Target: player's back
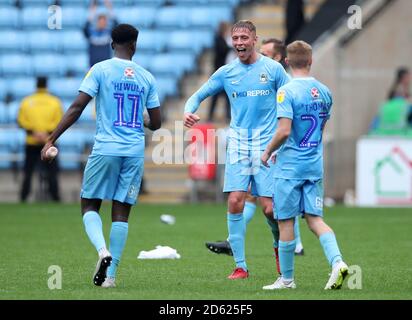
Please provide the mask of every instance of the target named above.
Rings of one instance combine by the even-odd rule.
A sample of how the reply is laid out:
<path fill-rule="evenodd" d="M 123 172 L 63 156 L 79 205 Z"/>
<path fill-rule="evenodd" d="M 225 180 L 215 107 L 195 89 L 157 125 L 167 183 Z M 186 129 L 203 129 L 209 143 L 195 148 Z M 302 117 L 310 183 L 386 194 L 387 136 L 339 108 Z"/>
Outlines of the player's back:
<path fill-rule="evenodd" d="M 92 96 L 96 96 L 96 129 L 95 144 L 93 148 L 93 153 L 106 155 L 144 157 L 144 138 L 143 115 L 144 107 L 151 108 L 158 107 L 159 103 L 156 90 L 154 77 L 146 70 L 132 61 L 117 58 L 113 58 L 96 64 L 85 78 L 81 86 L 80 90 L 85 92 Z"/>
<path fill-rule="evenodd" d="M 331 93 L 327 87 L 312 77 L 306 78 L 295 78 L 290 82 L 278 90 L 278 105 L 277 118 L 284 117 L 292 119 L 292 128 L 291 133 L 288 139 L 279 151 L 277 158 L 276 175 L 278 177 L 294 179 L 320 179 L 323 175 L 323 157 L 322 134 L 325 123 L 329 119 L 332 103 Z"/>

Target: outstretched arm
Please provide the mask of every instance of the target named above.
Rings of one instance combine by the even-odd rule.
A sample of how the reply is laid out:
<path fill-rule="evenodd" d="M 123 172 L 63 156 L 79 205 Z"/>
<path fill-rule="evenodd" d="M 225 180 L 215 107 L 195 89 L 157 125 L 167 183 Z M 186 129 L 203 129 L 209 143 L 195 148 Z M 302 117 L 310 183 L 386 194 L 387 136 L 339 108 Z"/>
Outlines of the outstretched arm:
<path fill-rule="evenodd" d="M 45 161 L 51 160 L 46 156 L 46 152 L 52 145 L 53 147 L 56 141 L 69 127 L 75 123 L 80 116 L 83 111 L 92 98 L 92 97 L 87 94 L 83 92 L 79 92 L 79 94 L 75 100 L 67 111 L 64 115 L 62 119 L 57 126 L 57 127 L 49 136 L 46 143 L 41 152 L 41 160 Z"/>

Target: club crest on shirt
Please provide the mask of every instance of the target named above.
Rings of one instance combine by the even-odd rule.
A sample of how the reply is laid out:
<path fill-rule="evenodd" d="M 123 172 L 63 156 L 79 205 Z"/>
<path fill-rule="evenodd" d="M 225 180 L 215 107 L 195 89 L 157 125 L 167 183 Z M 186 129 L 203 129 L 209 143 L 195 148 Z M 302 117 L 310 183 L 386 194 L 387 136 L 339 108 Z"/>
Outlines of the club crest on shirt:
<path fill-rule="evenodd" d="M 268 77 L 266 73 L 261 73 L 260 76 L 260 83 L 267 83 L 268 81 Z"/>
<path fill-rule="evenodd" d="M 128 67 L 126 69 L 125 67 L 124 74 L 125 77 L 131 79 L 129 78 L 134 78 L 134 70 L 132 68 Z"/>
<path fill-rule="evenodd" d="M 284 90 L 279 90 L 277 93 L 277 103 L 281 103 L 285 100 L 285 96 L 286 94 Z"/>
<path fill-rule="evenodd" d="M 314 87 L 314 88 L 311 89 L 311 95 L 314 99 L 319 98 L 319 93 L 318 89 Z"/>

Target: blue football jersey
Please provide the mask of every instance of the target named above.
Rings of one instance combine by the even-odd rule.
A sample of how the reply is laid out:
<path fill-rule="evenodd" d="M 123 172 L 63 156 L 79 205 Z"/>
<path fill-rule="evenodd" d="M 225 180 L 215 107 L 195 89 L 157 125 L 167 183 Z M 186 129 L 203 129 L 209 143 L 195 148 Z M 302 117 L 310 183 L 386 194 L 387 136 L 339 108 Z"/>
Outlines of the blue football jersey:
<path fill-rule="evenodd" d="M 154 77 L 146 70 L 132 61 L 117 58 L 113 58 L 96 64 L 91 69 L 85 77 L 79 89 L 81 91 L 91 96 L 96 98 L 96 129 L 95 142 L 93 148 L 93 153 L 102 155 L 144 157 L 144 150 L 145 142 L 143 122 L 143 112 L 145 107 L 149 109 L 159 107 L 159 100 Z"/>
<path fill-rule="evenodd" d="M 332 102 L 332 97 L 328 88 L 324 85 L 312 77 L 305 78 L 295 78 L 287 84 L 279 89 L 277 95 L 277 118 L 288 118 L 292 120 L 292 130 L 290 135 L 286 142 L 282 145 L 278 151 L 274 176 L 278 178 L 293 179 L 319 179 L 323 177 L 323 156 L 322 133 L 326 122 L 330 117 Z"/>
<path fill-rule="evenodd" d="M 238 59 L 218 69 L 210 78 L 187 102 L 185 108 L 185 112 L 195 113 L 198 108 L 201 101 L 224 90 L 229 97 L 231 108 L 231 118 L 230 129 L 228 135 L 228 149 L 241 150 L 264 150 L 266 146 L 270 141 L 275 131 L 276 125 L 276 93 L 278 89 L 289 81 L 288 76 L 282 65 L 275 61 L 264 56 L 260 56 L 256 62 L 252 64 L 244 64 Z"/>

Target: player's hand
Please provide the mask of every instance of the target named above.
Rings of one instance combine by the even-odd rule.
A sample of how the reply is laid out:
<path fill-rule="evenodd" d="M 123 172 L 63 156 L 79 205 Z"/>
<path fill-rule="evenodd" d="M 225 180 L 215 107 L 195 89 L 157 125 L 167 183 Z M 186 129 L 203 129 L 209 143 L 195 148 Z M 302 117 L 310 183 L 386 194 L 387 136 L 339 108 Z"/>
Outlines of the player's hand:
<path fill-rule="evenodd" d="M 277 153 L 275 151 L 271 156 L 270 158 L 273 164 L 277 163 L 276 162 L 277 157 Z"/>
<path fill-rule="evenodd" d="M 41 159 L 42 161 L 46 161 L 50 162 L 54 159 L 48 157 L 46 154 L 46 152 L 50 147 L 54 147 L 54 144 L 50 143 L 52 142 L 47 142 L 44 146 L 41 151 Z"/>
<path fill-rule="evenodd" d="M 150 118 L 148 114 L 144 113 L 143 116 L 143 121 L 144 127 L 149 128 L 150 124 Z"/>
<path fill-rule="evenodd" d="M 261 157 L 261 161 L 262 163 L 265 167 L 269 167 L 268 161 L 270 157 L 270 156 L 266 150 L 265 150 L 262 155 Z"/>
<path fill-rule="evenodd" d="M 187 126 L 185 127 L 190 128 L 197 123 L 200 119 L 200 117 L 192 113 L 185 113 L 184 116 L 184 126 Z"/>

